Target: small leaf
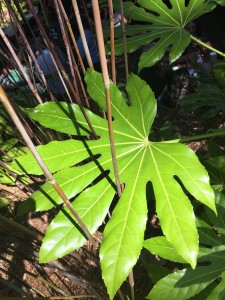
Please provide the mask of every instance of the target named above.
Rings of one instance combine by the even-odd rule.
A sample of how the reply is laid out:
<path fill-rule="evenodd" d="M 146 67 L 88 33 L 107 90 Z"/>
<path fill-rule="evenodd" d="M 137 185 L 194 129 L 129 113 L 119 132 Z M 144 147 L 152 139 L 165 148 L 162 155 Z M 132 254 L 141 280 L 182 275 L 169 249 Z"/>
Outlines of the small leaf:
<path fill-rule="evenodd" d="M 199 267 L 194 272 L 194 274 L 192 270 L 188 269 L 181 270 L 169 275 L 158 281 L 149 294 L 145 299 L 158 300 L 177 299 L 182 300 L 189 299 L 193 296 L 201 291 L 206 287 L 217 277 L 221 270 L 216 271 L 213 267 Z"/>
<path fill-rule="evenodd" d="M 2 197 L 0 197 L 0 208 L 1 208 L 8 205 L 9 203 L 10 205 L 10 200 L 6 198 Z"/>
<path fill-rule="evenodd" d="M 165 237 L 156 237 L 144 241 L 144 242 L 143 246 L 153 254 L 154 254 L 163 258 L 169 260 L 176 262 L 182 263 L 186 263 L 186 262 L 182 257 L 177 254 L 176 250 L 172 245 Z"/>

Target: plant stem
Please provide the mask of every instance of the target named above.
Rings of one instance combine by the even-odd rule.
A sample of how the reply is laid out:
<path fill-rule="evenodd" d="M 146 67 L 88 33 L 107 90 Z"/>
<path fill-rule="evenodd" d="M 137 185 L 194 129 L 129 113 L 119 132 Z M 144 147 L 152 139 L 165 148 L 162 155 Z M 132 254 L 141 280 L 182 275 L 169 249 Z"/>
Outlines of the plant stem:
<path fill-rule="evenodd" d="M 209 133 L 193 136 L 189 137 L 185 137 L 178 139 L 171 140 L 167 141 L 164 142 L 168 143 L 176 143 L 180 142 L 181 143 L 193 141 L 197 140 L 204 139 L 211 137 L 222 136 L 220 135 L 225 135 L 225 129 L 223 130 L 215 131 L 211 133 Z"/>
<path fill-rule="evenodd" d="M 36 98 L 37 100 L 40 104 L 43 103 L 43 102 L 40 97 L 38 93 L 36 88 L 33 85 L 23 66 L 18 58 L 18 57 L 7 38 L 1 27 L 0 29 L 0 35 L 4 41 L 13 57 L 15 60 L 21 71 L 29 86 L 33 94 Z"/>
<path fill-rule="evenodd" d="M 113 4 L 112 0 L 108 0 L 109 20 L 110 18 L 110 40 L 111 58 L 111 64 L 112 80 L 114 83 L 115 85 L 116 83 L 116 71 L 115 62 L 115 58 L 114 35 L 114 19 L 113 8 Z"/>
<path fill-rule="evenodd" d="M 94 69 L 93 63 L 91 57 L 87 42 L 83 26 L 79 11 L 78 5 L 76 0 L 72 0 L 72 3 L 76 18 L 76 19 L 78 26 L 80 34 L 81 39 L 83 44 L 84 49 L 88 64 L 91 69 Z"/>
<path fill-rule="evenodd" d="M 1 223 L 5 223 L 9 226 L 13 226 L 13 227 L 18 229 L 34 239 L 36 239 L 40 241 L 42 241 L 43 237 L 44 237 L 41 233 L 37 233 L 22 225 L 8 218 L 3 216 L 4 215 L 0 215 L 0 221 Z"/>
<path fill-rule="evenodd" d="M 126 83 L 128 80 L 129 71 L 128 62 L 127 50 L 126 37 L 126 30 L 124 22 L 124 15 L 123 6 L 123 2 L 124 1 L 120 0 L 120 8 L 121 20 L 121 24 L 123 36 L 123 41 L 124 53 L 125 69 L 126 79 Z M 128 99 L 129 101 L 130 103 L 130 99 Z"/>
<path fill-rule="evenodd" d="M 131 293 L 131 300 L 135 300 L 134 289 L 134 281 L 133 270 L 132 270 L 129 275 L 129 282 Z"/>
<path fill-rule="evenodd" d="M 120 289 L 118 289 L 117 292 L 121 300 L 125 300 L 124 299 L 123 295 Z"/>
<path fill-rule="evenodd" d="M 41 68 L 34 54 L 26 37 L 14 11 L 13 10 L 9 0 L 5 0 L 6 3 L 10 13 L 12 16 L 13 20 L 14 20 L 25 45 L 28 52 L 35 64 L 42 80 L 52 100 L 54 100 L 54 98 L 49 88 L 47 81 Z"/>
<path fill-rule="evenodd" d="M 189 35 L 191 36 L 191 40 L 192 39 L 199 44 L 218 54 L 219 55 L 223 56 L 224 57 L 225 57 L 225 53 L 224 53 L 209 45 L 205 43 L 199 39 L 193 36 L 193 35 Z"/>
<path fill-rule="evenodd" d="M 97 245 L 94 239 L 84 223 L 77 213 L 76 211 L 70 202 L 61 188 L 56 182 L 53 176 L 37 151 L 32 141 L 26 131 L 22 123 L 18 117 L 3 89 L 0 86 L 0 99 L 8 113 L 12 119 L 27 145 L 38 163 L 44 173 L 45 176 L 47 180 L 53 187 L 59 195 L 72 214 L 76 219 L 79 225 L 88 238 L 92 244 L 96 247 Z"/>
<path fill-rule="evenodd" d="M 59 58 L 54 47 L 53 46 L 46 32 L 35 11 L 31 0 L 26 0 L 26 4 L 27 3 L 40 30 L 42 35 L 48 46 L 50 50 L 50 53 L 54 58 L 57 64 L 56 67 L 56 69 L 58 65 L 60 70 L 59 74 L 60 76 L 60 72 L 68 85 L 70 92 L 71 90 L 72 95 L 76 100 L 83 115 L 95 139 L 97 139 L 98 138 L 96 133 L 84 109 L 79 103 L 79 99 L 76 92 L 73 87 L 71 83 L 70 79 L 67 74 L 64 67 Z"/>
<path fill-rule="evenodd" d="M 85 74 L 85 69 L 82 58 L 81 58 L 79 50 L 72 30 L 71 24 L 64 8 L 62 4 L 61 0 L 58 0 L 58 3 L 61 10 L 63 16 L 67 25 L 67 27 L 69 31 L 71 39 L 79 61 L 83 74 Z"/>
<path fill-rule="evenodd" d="M 110 83 L 108 71 L 106 58 L 105 51 L 103 33 L 101 23 L 101 19 L 100 14 L 99 5 L 98 1 L 94 0 L 92 0 L 92 5 L 95 24 L 98 45 L 100 58 L 103 77 L 105 87 L 106 97 L 107 116 L 108 122 L 110 145 L 112 157 L 114 172 L 116 183 L 118 195 L 120 197 L 122 192 L 121 191 L 120 181 L 119 176 L 118 167 L 116 158 L 116 154 L 114 140 L 112 121 L 112 116 L 110 98 Z"/>

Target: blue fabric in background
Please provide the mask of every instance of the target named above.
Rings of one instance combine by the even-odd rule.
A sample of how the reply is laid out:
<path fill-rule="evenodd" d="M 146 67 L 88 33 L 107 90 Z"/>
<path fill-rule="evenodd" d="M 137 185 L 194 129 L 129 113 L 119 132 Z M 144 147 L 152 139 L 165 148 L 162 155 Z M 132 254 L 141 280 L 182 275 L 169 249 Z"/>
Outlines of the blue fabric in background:
<path fill-rule="evenodd" d="M 55 66 L 49 51 L 50 50 L 44 49 L 41 54 L 37 57 L 37 60 L 45 76 L 52 94 L 53 93 L 57 96 L 61 94 L 61 95 L 65 93 L 65 89 L 58 74 L 57 70 Z M 65 66 L 66 60 L 64 54 L 58 49 L 57 48 L 57 53 L 61 61 Z M 38 72 L 36 65 L 35 68 L 35 73 L 39 76 L 40 76 L 39 71 Z"/>
<path fill-rule="evenodd" d="M 98 49 L 97 49 L 95 41 L 92 33 L 91 30 L 87 29 L 84 30 L 84 31 L 88 46 L 90 53 L 90 54 L 93 64 L 97 64 L 100 62 L 99 58 Z M 79 37 L 77 41 L 77 45 L 81 56 L 83 59 L 86 59 L 86 57 L 83 44 L 81 37 Z"/>

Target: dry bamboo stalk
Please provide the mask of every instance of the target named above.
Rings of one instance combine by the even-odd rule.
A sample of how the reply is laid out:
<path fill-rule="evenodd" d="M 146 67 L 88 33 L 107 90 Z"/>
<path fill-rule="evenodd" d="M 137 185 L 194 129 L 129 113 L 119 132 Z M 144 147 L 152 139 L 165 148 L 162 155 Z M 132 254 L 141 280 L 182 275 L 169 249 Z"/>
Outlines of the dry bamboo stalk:
<path fill-rule="evenodd" d="M 84 97 L 87 108 L 90 108 L 89 100 L 88 99 L 80 73 L 76 62 L 74 57 L 68 36 L 66 36 L 67 41 L 65 42 L 68 43 L 68 48 L 69 48 L 71 52 L 72 66 L 75 68 L 76 74 L 78 78 L 81 89 Z M 67 25 L 69 32 L 72 30 L 70 24 L 69 20 L 67 16 L 64 8 L 62 4 L 61 0 L 58 0 L 58 4 Z M 83 66 L 82 70 L 83 72 L 83 74 L 85 74 L 85 70 L 81 56 L 80 58 Z M 72 35 L 71 37 L 73 37 L 72 40 L 74 39 L 77 48 L 77 45 L 72 31 Z M 74 82 L 74 84 L 78 92 L 78 88 L 76 82 Z M 78 53 L 80 57 L 80 55 L 78 48 L 77 49 Z M 68 26 L 69 24 L 69 28 Z"/>
<path fill-rule="evenodd" d="M 70 51 L 68 39 L 64 24 L 60 13 L 58 4 L 57 0 L 53 0 L 53 1 L 57 15 L 57 16 L 59 23 L 63 39 L 65 46 L 68 59 L 70 68 L 71 75 L 72 75 L 74 87 L 76 88 L 77 92 L 78 99 L 79 103 L 81 103 L 80 98 L 77 87 L 74 70 L 72 64 L 72 59 L 71 55 L 73 55 L 72 52 L 73 51 Z M 72 103 L 72 98 L 71 101 L 70 99 L 71 103 Z"/>
<path fill-rule="evenodd" d="M 83 115 L 95 139 L 99 138 L 98 137 L 84 109 L 80 104 L 79 106 L 79 100 L 76 92 L 73 87 L 67 74 L 60 60 L 59 59 L 57 54 L 46 33 L 44 28 L 42 24 L 37 16 L 32 3 L 31 0 L 26 0 L 26 2 L 28 5 L 34 17 L 35 21 L 36 21 L 41 32 L 50 50 L 50 52 L 54 57 L 58 67 L 59 65 L 60 72 L 65 80 L 68 86 L 70 91 L 71 91 L 72 95 L 76 100 Z"/>
<path fill-rule="evenodd" d="M 16 15 L 13 10 L 9 1 L 10 0 L 5 0 L 5 2 L 9 11 L 12 16 L 12 17 L 16 24 L 20 34 L 21 34 L 21 36 L 28 52 L 35 64 L 37 68 L 41 78 L 52 100 L 54 100 L 54 98 L 50 90 L 47 82 L 43 72 L 34 54 L 26 37 L 20 24 Z"/>
<path fill-rule="evenodd" d="M 112 76 L 112 80 L 116 85 L 116 74 L 115 59 L 115 55 L 114 38 L 114 17 L 113 8 L 113 4 L 112 0 L 108 0 L 109 20 L 110 18 L 110 40 L 111 58 L 111 64 Z"/>
<path fill-rule="evenodd" d="M 103 33 L 101 23 L 101 19 L 100 15 L 99 4 L 97 0 L 92 0 L 92 5 L 94 18 L 97 37 L 98 46 L 99 52 L 102 71 L 105 88 L 106 96 L 107 116 L 108 122 L 109 134 L 112 158 L 114 171 L 118 195 L 120 197 L 122 192 L 121 191 L 120 181 L 119 176 L 118 167 L 116 157 L 116 153 L 115 149 L 113 132 L 112 119 L 111 107 L 110 96 L 110 83 L 106 58 L 105 51 Z"/>
<path fill-rule="evenodd" d="M 75 49 L 78 59 L 79 62 L 82 70 L 83 74 L 85 74 L 85 69 L 82 58 L 81 58 L 79 50 L 77 45 L 76 40 L 74 36 L 72 28 L 69 20 L 64 8 L 62 4 L 62 1 L 60 0 L 58 0 L 58 3 L 64 18 L 67 25 L 68 31 L 69 29 L 70 36 L 72 40 L 73 45 Z"/>
<path fill-rule="evenodd" d="M 77 213 L 65 194 L 59 185 L 58 185 L 53 176 L 39 154 L 34 145 L 31 139 L 27 133 L 23 125 L 17 115 L 3 89 L 0 86 L 0 99 L 5 108 L 16 126 L 28 147 L 32 153 L 37 162 L 41 168 L 46 178 L 46 179 L 52 186 L 54 188 L 65 204 L 77 221 L 77 222 L 87 237 L 94 246 L 97 247 L 97 245 L 94 239 L 84 223 Z"/>
<path fill-rule="evenodd" d="M 128 80 L 129 73 L 128 60 L 127 52 L 126 37 L 126 30 L 124 22 L 124 15 L 123 6 L 123 2 L 124 1 L 120 0 L 120 8 L 121 20 L 121 24 L 123 36 L 123 41 L 124 53 L 125 69 L 126 79 L 126 83 Z"/>
<path fill-rule="evenodd" d="M 79 11 L 78 5 L 76 0 L 72 0 L 72 3 L 74 10 L 77 22 L 80 34 L 81 39 L 83 44 L 86 57 L 88 64 L 91 69 L 95 69 L 94 68 L 91 57 L 90 53 L 86 39 L 82 22 Z"/>
<path fill-rule="evenodd" d="M 23 66 L 18 58 L 18 57 L 10 43 L 1 27 L 0 29 L 0 34 L 5 43 L 9 50 L 15 60 L 21 71 L 34 96 L 35 96 L 37 100 L 40 104 L 43 103 L 43 102 L 38 93 L 37 90 L 32 83 L 29 77 L 25 71 Z"/>

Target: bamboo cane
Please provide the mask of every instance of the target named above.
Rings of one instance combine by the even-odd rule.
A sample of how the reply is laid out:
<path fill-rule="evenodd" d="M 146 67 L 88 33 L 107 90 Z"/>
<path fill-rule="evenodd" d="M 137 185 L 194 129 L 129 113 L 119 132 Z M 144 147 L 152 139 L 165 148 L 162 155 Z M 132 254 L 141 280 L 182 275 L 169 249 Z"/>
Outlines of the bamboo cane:
<path fill-rule="evenodd" d="M 98 46 L 99 50 L 101 65 L 103 76 L 104 83 L 105 87 L 106 96 L 107 116 L 108 122 L 109 134 L 111 150 L 113 165 L 115 178 L 116 182 L 117 190 L 119 197 L 121 196 L 121 189 L 119 175 L 117 162 L 116 157 L 116 153 L 115 149 L 113 132 L 112 119 L 111 107 L 110 98 L 110 83 L 108 71 L 106 58 L 105 51 L 103 33 L 101 23 L 101 19 L 100 14 L 99 5 L 98 1 L 94 0 L 92 0 L 92 5 L 94 18 L 97 37 Z"/>
<path fill-rule="evenodd" d="M 62 4 L 62 1 L 60 0 L 58 0 L 58 3 L 61 10 L 63 16 L 67 25 L 68 31 L 69 29 L 70 36 L 72 40 L 73 45 L 77 55 L 83 74 L 85 74 L 85 69 L 82 58 L 81 58 L 79 50 L 77 45 L 76 40 L 74 36 L 70 21 L 69 20 L 64 8 Z"/>
<path fill-rule="evenodd" d="M 77 94 L 74 89 L 66 72 L 61 62 L 60 61 L 56 52 L 48 37 L 42 24 L 38 18 L 34 10 L 33 4 L 32 4 L 31 0 L 26 0 L 27 3 L 35 19 L 44 38 L 50 50 L 56 61 L 61 73 L 67 84 L 73 96 L 76 100 L 78 104 L 91 131 L 95 139 L 97 139 L 98 138 L 92 125 L 84 109 L 80 104 L 79 106 L 79 100 Z"/>
<path fill-rule="evenodd" d="M 126 79 L 126 83 L 128 80 L 129 71 L 128 62 L 127 50 L 126 39 L 126 30 L 124 22 L 124 15 L 123 6 L 123 2 L 124 1 L 120 0 L 120 8 L 121 20 L 121 24 L 123 36 L 123 43 L 124 53 L 125 69 Z"/>
<path fill-rule="evenodd" d="M 24 43 L 28 52 L 35 64 L 37 68 L 41 78 L 51 98 L 51 100 L 54 100 L 54 98 L 50 90 L 47 82 L 43 72 L 34 54 L 26 37 L 24 33 L 16 15 L 14 12 L 10 3 L 9 0 L 5 0 L 5 2 L 9 11 L 12 16 L 12 17 L 15 22 L 20 33 Z"/>
<path fill-rule="evenodd" d="M 73 81 L 74 86 L 77 92 L 78 102 L 81 103 L 79 94 L 76 82 L 74 70 L 72 64 L 72 58 L 71 56 L 73 55 L 71 51 L 70 51 L 67 34 L 65 30 L 64 22 L 63 21 L 60 13 L 59 8 L 57 1 L 58 0 L 53 0 L 53 1 L 57 15 L 61 31 L 62 35 L 66 50 L 67 56 L 69 62 L 70 70 Z M 72 98 L 71 101 L 72 103 Z"/>
<path fill-rule="evenodd" d="M 86 39 L 85 32 L 84 34 L 84 29 L 82 23 L 82 22 L 79 11 L 78 5 L 76 0 L 72 0 L 72 4 L 74 9 L 74 11 L 76 18 L 80 34 L 81 39 L 83 44 L 86 57 L 88 64 L 91 69 L 94 69 L 93 63 L 91 58 L 90 53 Z"/>
<path fill-rule="evenodd" d="M 109 20 L 110 18 L 110 40 L 111 58 L 111 62 L 112 76 L 112 80 L 116 85 L 116 74 L 115 59 L 115 55 L 114 38 L 114 20 L 113 5 L 112 0 L 108 0 Z"/>
<path fill-rule="evenodd" d="M 9 50 L 15 60 L 21 71 L 31 90 L 33 94 L 36 98 L 37 100 L 40 104 L 43 103 L 43 102 L 38 93 L 37 90 L 32 83 L 29 77 L 25 71 L 23 66 L 18 58 L 18 57 L 10 43 L 1 27 L 0 30 L 0 34 L 5 43 Z"/>
<path fill-rule="evenodd" d="M 70 44 L 70 42 L 67 36 L 66 35 L 68 46 L 71 52 L 72 64 L 72 65 L 75 69 L 82 92 L 82 93 L 84 97 L 87 108 L 90 108 L 89 100 L 88 99 L 80 73 L 76 62 L 74 56 L 72 52 L 72 48 Z M 61 10 L 63 16 L 69 30 L 72 41 L 74 40 L 76 46 L 77 48 L 77 45 L 74 37 L 73 32 L 71 32 L 70 33 L 70 29 L 72 31 L 72 30 L 70 23 L 64 8 L 61 0 L 58 0 L 59 9 Z M 77 49 L 78 53 L 80 58 L 82 63 L 81 67 L 83 72 L 83 74 L 85 74 L 85 70 L 82 59 L 79 52 L 78 47 Z M 78 86 L 77 89 L 78 91 Z"/>
<path fill-rule="evenodd" d="M 5 108 L 15 124 L 24 140 L 36 160 L 41 168 L 46 178 L 46 179 L 52 186 L 54 188 L 65 204 L 77 221 L 79 225 L 85 234 L 92 244 L 96 247 L 97 245 L 94 239 L 84 223 L 72 205 L 59 185 L 58 185 L 53 176 L 37 151 L 32 141 L 26 131 L 23 125 L 17 115 L 3 89 L 0 86 L 0 99 Z"/>

